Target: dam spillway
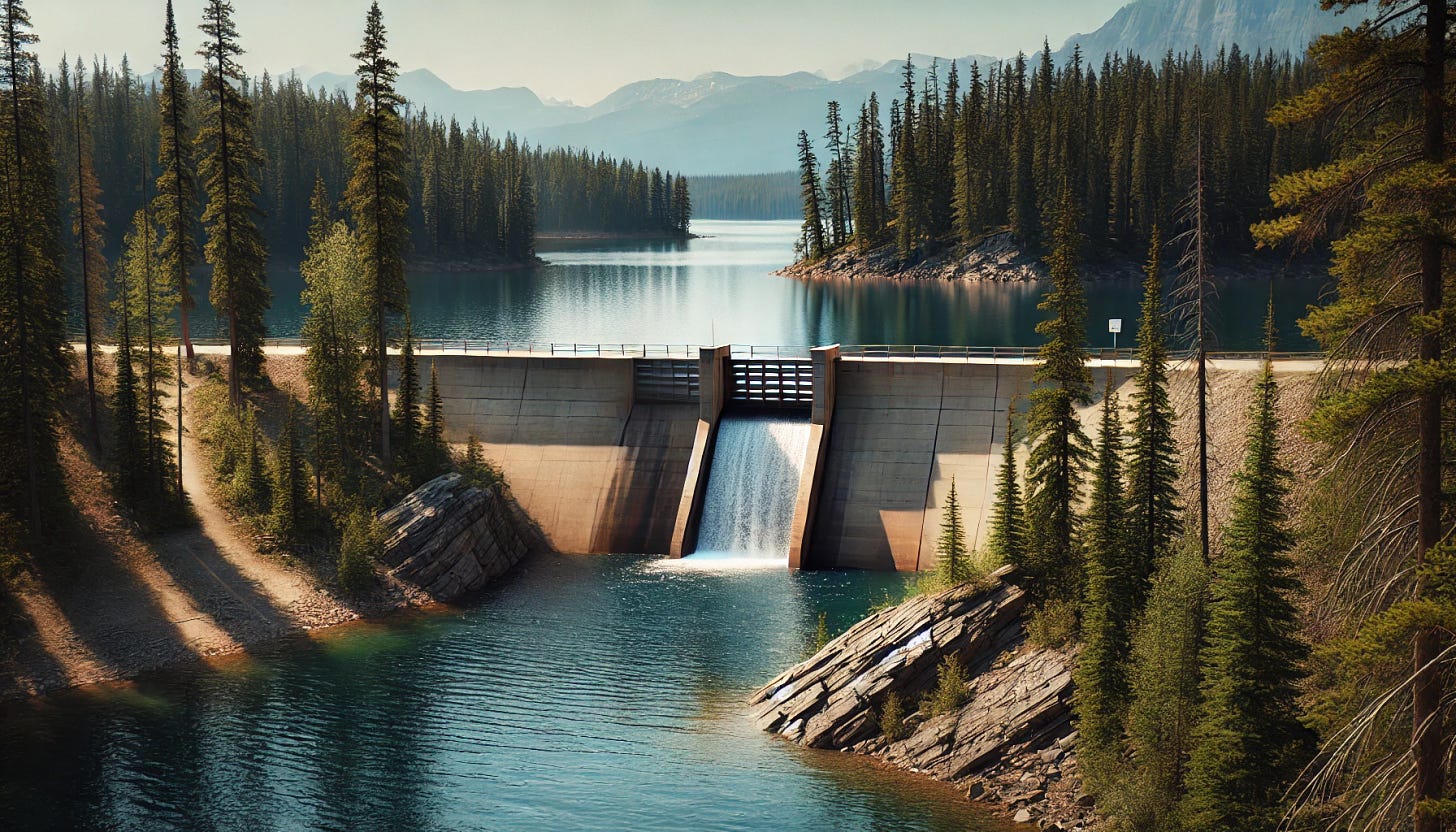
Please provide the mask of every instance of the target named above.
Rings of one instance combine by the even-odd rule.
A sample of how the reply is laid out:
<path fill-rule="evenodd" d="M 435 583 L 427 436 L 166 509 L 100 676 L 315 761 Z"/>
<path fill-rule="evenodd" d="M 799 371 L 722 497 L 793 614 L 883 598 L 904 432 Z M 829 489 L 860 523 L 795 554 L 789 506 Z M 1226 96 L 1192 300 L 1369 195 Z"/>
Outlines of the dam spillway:
<path fill-rule="evenodd" d="M 729 414 L 721 419 L 713 453 L 699 531 L 697 551 L 692 557 L 699 559 L 738 559 L 778 565 L 787 564 L 793 516 L 811 428 L 808 419 L 761 414 Z"/>

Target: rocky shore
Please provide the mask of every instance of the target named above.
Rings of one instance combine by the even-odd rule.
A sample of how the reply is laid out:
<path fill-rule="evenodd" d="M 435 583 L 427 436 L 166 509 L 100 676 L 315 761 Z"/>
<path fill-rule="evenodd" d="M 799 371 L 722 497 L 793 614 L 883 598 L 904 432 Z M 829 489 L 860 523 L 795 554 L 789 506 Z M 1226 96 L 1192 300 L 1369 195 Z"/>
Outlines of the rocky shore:
<path fill-rule="evenodd" d="M 1081 792 L 1071 708 L 1071 656 L 1067 651 L 1043 649 L 1030 643 L 1021 619 L 1027 599 L 1005 568 L 984 581 L 914 598 L 862 620 L 807 660 L 780 675 L 750 698 L 751 714 L 757 726 L 805 746 L 872 755 L 903 768 L 962 786 L 970 799 L 988 803 L 1016 821 L 1051 829 L 1091 829 L 1097 822 L 1090 799 Z M 965 705 L 933 717 L 920 704 L 936 685 L 940 666 L 949 657 L 958 658 L 966 669 Z M 892 694 L 905 704 L 903 737 L 887 739 L 880 722 Z"/>
<path fill-rule="evenodd" d="M 815 263 L 796 263 L 779 271 L 779 275 L 809 280 L 858 279 L 922 280 L 928 279 L 1006 282 L 1046 280 L 1048 272 L 1043 259 L 1024 250 L 1007 230 L 986 235 L 973 247 L 944 246 L 918 259 L 902 262 L 894 245 L 886 244 L 864 251 L 851 245 Z M 1298 277 L 1327 277 L 1327 264 L 1317 258 L 1303 259 L 1292 264 L 1277 255 L 1244 255 L 1225 259 L 1214 264 L 1215 274 L 1226 279 L 1265 278 L 1277 276 Z M 1143 262 L 1136 258 L 1114 256 L 1087 262 L 1081 267 L 1084 280 L 1139 280 L 1143 275 Z"/>

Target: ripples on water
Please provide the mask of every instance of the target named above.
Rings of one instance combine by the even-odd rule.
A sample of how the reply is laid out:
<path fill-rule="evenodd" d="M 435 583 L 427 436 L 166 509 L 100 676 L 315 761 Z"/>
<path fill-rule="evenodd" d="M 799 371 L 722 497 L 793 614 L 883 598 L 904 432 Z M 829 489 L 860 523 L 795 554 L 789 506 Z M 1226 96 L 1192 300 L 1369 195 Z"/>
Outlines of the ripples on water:
<path fill-rule="evenodd" d="M 983 830 L 999 828 L 948 788 L 839 753 L 807 751 L 755 731 L 745 718 L 744 698 L 778 670 L 801 657 L 821 610 L 838 632 L 904 579 L 879 573 L 790 573 L 780 570 L 685 570 L 642 558 L 549 556 L 533 560 L 468 609 L 346 628 L 269 650 L 255 658 L 157 675 L 125 690 L 67 694 L 0 711 L 0 829 L 64 829 L 645 830 Z"/>
<path fill-rule="evenodd" d="M 856 280 L 798 281 L 771 274 L 792 260 L 798 222 L 697 221 L 692 228 L 704 237 L 683 242 L 624 242 L 574 241 L 567 247 L 541 253 L 548 263 L 540 268 L 480 273 L 411 273 L 409 279 L 414 330 L 422 338 L 537 340 L 542 342 L 805 345 L 844 344 L 916 344 L 1033 347 L 1043 342 L 1033 327 L 1045 316 L 1037 307 L 1045 286 L 1032 283 Z M 1258 349 L 1270 285 L 1268 280 L 1231 280 L 1224 286 L 1218 306 L 1220 346 L 1227 349 Z M 1108 347 L 1107 318 L 1124 319 L 1123 347 L 1135 333 L 1142 287 L 1138 280 L 1098 281 L 1088 285 L 1088 343 Z M 1284 349 L 1310 349 L 1294 323 L 1322 293 L 1324 281 L 1303 279 L 1275 282 L 1277 320 Z M 304 315 L 299 299 L 302 282 L 295 265 L 279 263 L 269 273 L 274 302 L 267 316 L 270 336 L 297 335 Z M 196 325 L 199 337 L 222 335 L 217 319 L 205 309 L 207 289 L 201 285 Z"/>

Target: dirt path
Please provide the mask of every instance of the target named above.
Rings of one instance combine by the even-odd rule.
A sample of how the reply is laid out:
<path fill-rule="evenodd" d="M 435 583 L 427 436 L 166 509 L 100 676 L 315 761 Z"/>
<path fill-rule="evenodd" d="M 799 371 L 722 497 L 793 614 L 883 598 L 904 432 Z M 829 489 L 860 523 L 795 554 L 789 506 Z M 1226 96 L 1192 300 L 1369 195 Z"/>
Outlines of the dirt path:
<path fill-rule="evenodd" d="M 203 449 L 189 426 L 182 445 L 183 482 L 199 521 L 195 527 L 144 540 L 133 526 L 115 513 L 106 478 L 83 449 L 71 442 L 62 443 L 68 487 L 95 545 L 80 546 L 68 563 L 55 558 L 13 581 L 10 593 L 0 593 L 0 699 L 31 695 L 59 688 L 125 678 L 178 661 L 227 653 L 289 632 L 331 625 L 359 617 L 303 568 L 260 553 L 209 491 Z M 203 379 L 189 376 L 186 381 L 195 388 Z"/>

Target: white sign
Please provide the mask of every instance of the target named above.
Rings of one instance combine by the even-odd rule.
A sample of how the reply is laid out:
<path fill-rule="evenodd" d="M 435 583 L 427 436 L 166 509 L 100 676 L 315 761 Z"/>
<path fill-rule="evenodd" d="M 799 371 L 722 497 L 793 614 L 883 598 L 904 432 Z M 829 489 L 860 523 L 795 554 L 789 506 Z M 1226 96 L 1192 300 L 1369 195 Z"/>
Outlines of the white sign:
<path fill-rule="evenodd" d="M 1109 333 L 1114 334 L 1119 334 L 1122 330 L 1122 319 L 1109 319 L 1108 326 Z"/>

